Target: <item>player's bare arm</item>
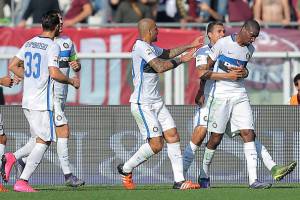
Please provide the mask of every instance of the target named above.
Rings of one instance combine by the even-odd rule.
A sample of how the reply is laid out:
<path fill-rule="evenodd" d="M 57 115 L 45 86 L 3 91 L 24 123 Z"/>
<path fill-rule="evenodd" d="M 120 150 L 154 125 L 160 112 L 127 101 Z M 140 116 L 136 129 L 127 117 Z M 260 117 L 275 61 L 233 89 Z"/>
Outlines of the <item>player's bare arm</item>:
<path fill-rule="evenodd" d="M 9 76 L 5 76 L 5 77 L 0 78 L 0 85 L 7 87 L 11 87 L 13 85 L 13 81 Z"/>
<path fill-rule="evenodd" d="M 191 44 L 182 46 L 168 50 L 164 50 L 161 56 L 159 56 L 159 58 L 166 59 L 171 59 L 181 54 L 187 50 L 193 48 L 198 48 L 202 45 L 203 45 L 202 41 L 203 37 L 201 36 L 199 37 L 197 37 Z"/>
<path fill-rule="evenodd" d="M 199 90 L 198 88 L 197 94 L 195 98 L 195 103 L 200 106 L 203 106 L 205 98 L 204 95 L 204 91 L 206 80 L 201 79 L 199 85 Z"/>
<path fill-rule="evenodd" d="M 161 58 L 155 58 L 153 59 L 148 63 L 156 72 L 161 73 L 162 73 L 171 69 L 173 69 L 177 67 L 179 65 L 185 62 L 186 62 L 190 61 L 193 57 L 194 52 L 195 54 L 196 48 L 194 48 L 187 53 L 188 54 L 183 55 L 178 58 L 174 58 L 170 60 L 165 61 L 160 59 Z"/>
<path fill-rule="evenodd" d="M 76 72 L 80 71 L 81 67 L 81 64 L 79 60 L 74 60 L 76 61 L 70 61 L 69 64 L 72 69 Z"/>
<path fill-rule="evenodd" d="M 80 81 L 79 79 L 75 77 L 73 78 L 69 78 L 62 73 L 58 68 L 54 67 L 51 67 L 50 65 L 49 69 L 49 73 L 51 78 L 52 78 L 56 81 L 61 82 L 59 83 L 69 84 L 76 88 L 77 90 L 80 86 Z"/>
<path fill-rule="evenodd" d="M 20 65 L 23 61 L 19 59 L 19 58 L 15 56 L 11 61 L 8 67 L 10 71 L 14 73 L 17 76 L 21 78 L 25 77 L 24 76 L 24 67 L 21 67 Z"/>

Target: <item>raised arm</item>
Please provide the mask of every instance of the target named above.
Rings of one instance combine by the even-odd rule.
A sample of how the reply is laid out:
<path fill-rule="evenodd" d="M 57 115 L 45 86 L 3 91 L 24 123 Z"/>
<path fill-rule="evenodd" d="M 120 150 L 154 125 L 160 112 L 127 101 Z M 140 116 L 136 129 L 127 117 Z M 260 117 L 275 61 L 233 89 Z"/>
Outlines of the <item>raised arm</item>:
<path fill-rule="evenodd" d="M 159 58 L 166 59 L 170 59 L 174 58 L 179 55 L 186 51 L 187 50 L 193 48 L 199 48 L 202 44 L 203 46 L 203 37 L 201 36 L 199 37 L 198 37 L 190 44 L 181 46 L 176 48 L 165 50 L 163 52 L 159 57 Z"/>
<path fill-rule="evenodd" d="M 9 68 L 10 71 L 14 73 L 17 77 L 23 78 L 24 76 L 24 67 L 22 67 L 23 65 L 22 66 L 23 61 L 17 57 L 15 55 L 9 64 L 8 68 Z"/>

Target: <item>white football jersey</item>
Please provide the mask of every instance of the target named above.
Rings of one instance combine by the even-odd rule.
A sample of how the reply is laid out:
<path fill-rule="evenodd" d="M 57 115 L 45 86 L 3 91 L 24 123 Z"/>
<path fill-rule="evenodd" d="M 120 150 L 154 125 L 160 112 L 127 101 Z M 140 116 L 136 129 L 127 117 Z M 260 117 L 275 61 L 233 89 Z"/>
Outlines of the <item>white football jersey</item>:
<path fill-rule="evenodd" d="M 211 49 L 210 57 L 213 61 L 217 61 L 214 66 L 214 70 L 213 71 L 217 72 L 221 72 L 225 73 L 228 72 L 228 68 L 229 66 L 233 67 L 237 67 L 241 66 L 245 67 L 252 56 L 255 49 L 252 44 L 243 47 L 239 45 L 236 41 L 236 35 L 234 34 L 229 36 L 219 39 L 215 45 Z M 242 79 L 234 81 L 228 80 L 219 80 L 214 82 L 210 89 L 210 96 L 230 96 L 234 95 L 238 93 L 247 93 L 244 84 L 244 80 Z"/>
<path fill-rule="evenodd" d="M 44 111 L 48 110 L 53 111 L 53 87 L 54 81 L 50 76 L 48 66 L 59 68 L 58 63 L 60 47 L 51 39 L 47 37 L 37 36 L 26 42 L 19 51 L 16 56 L 20 59 L 24 61 L 24 81 L 23 92 L 22 107 L 31 110 L 37 110 Z"/>
<path fill-rule="evenodd" d="M 195 56 L 196 62 L 196 66 L 197 68 L 201 66 L 202 65 L 206 65 L 207 63 L 207 59 L 210 52 L 211 54 L 211 50 L 212 46 L 211 43 L 200 48 L 196 51 L 196 58 Z M 204 90 L 204 95 L 208 95 L 212 86 L 213 83 L 214 85 L 215 80 L 209 80 L 211 79 L 207 80 L 206 79 Z"/>
<path fill-rule="evenodd" d="M 68 77 L 69 77 L 70 71 L 69 61 L 74 61 L 78 59 L 77 56 L 75 47 L 72 41 L 69 37 L 63 36 L 53 39 L 58 44 L 60 48 L 59 59 L 59 67 L 61 72 Z M 68 88 L 68 84 L 58 83 L 60 82 L 55 81 L 54 84 L 54 95 L 59 98 L 67 98 Z"/>
<path fill-rule="evenodd" d="M 163 49 L 151 44 L 151 45 L 141 40 L 137 40 L 133 46 L 132 55 L 132 63 L 133 61 L 132 72 L 134 90 L 130 98 L 130 102 L 135 103 L 139 103 L 143 104 L 154 103 L 162 101 L 159 91 L 159 75 L 154 69 L 150 67 L 148 63 L 153 59 L 159 57 L 163 53 Z"/>

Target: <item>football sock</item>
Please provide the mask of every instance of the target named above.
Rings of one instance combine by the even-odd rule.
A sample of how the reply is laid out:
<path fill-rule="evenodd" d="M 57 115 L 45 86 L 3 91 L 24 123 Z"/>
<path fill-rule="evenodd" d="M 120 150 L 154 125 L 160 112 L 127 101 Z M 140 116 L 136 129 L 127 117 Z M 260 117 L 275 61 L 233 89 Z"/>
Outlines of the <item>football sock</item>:
<path fill-rule="evenodd" d="M 133 169 L 141 164 L 150 158 L 154 153 L 151 148 L 149 144 L 148 143 L 144 143 L 135 154 L 125 163 L 123 167 L 123 171 L 126 173 L 131 173 Z"/>
<path fill-rule="evenodd" d="M 249 185 L 250 185 L 255 182 L 256 179 L 257 181 L 257 154 L 256 147 L 254 142 L 255 141 L 251 142 L 244 143 L 244 152 L 246 159 L 247 163 L 247 167 L 249 179 Z"/>
<path fill-rule="evenodd" d="M 172 167 L 173 171 L 174 179 L 175 182 L 180 182 L 185 180 L 183 174 L 183 161 L 180 146 L 180 142 L 175 142 L 177 143 L 167 143 L 167 146 L 168 156 L 171 162 Z"/>
<path fill-rule="evenodd" d="M 26 144 L 22 147 L 17 150 L 17 151 L 13 153 L 15 157 L 17 160 L 23 157 L 27 157 L 31 152 L 35 146 L 36 140 L 36 138 L 34 137 L 30 137 L 30 138 Z"/>
<path fill-rule="evenodd" d="M 255 143 L 258 156 L 263 162 L 266 167 L 270 172 L 273 166 L 274 167 L 276 164 L 273 160 L 271 156 L 265 147 L 265 146 L 260 143 L 260 141 L 256 140 L 255 139 Z"/>
<path fill-rule="evenodd" d="M 43 157 L 44 154 L 48 148 L 48 145 L 39 143 L 36 143 L 34 147 L 28 157 L 27 160 L 25 167 L 20 177 L 20 179 L 24 180 L 28 180 L 37 167 L 41 161 Z"/>
<path fill-rule="evenodd" d="M 214 150 L 208 149 L 206 146 L 205 150 L 202 163 L 202 167 L 200 169 L 200 178 L 209 178 L 210 174 L 209 175 L 210 165 L 212 161 L 216 150 Z"/>
<path fill-rule="evenodd" d="M 5 145 L 4 144 L 0 144 L 0 167 L 2 163 L 1 161 L 1 158 L 5 151 Z"/>
<path fill-rule="evenodd" d="M 69 158 L 68 151 L 68 138 L 58 138 L 57 141 L 57 152 L 60 162 L 62 170 L 65 175 L 71 173 Z"/>
<path fill-rule="evenodd" d="M 186 176 L 186 174 L 192 163 L 194 159 L 196 150 L 198 149 L 198 146 L 193 143 L 192 142 L 191 140 L 190 143 L 186 146 L 183 156 L 183 168 L 184 176 Z"/>

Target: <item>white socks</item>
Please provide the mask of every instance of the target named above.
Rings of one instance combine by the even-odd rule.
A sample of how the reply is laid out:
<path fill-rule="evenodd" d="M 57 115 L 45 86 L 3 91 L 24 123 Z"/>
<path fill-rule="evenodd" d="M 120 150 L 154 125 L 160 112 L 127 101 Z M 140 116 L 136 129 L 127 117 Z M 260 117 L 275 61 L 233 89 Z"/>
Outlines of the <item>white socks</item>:
<path fill-rule="evenodd" d="M 37 167 L 41 161 L 43 157 L 44 154 L 48 148 L 48 145 L 39 143 L 36 143 L 34 147 L 28 157 L 27 160 L 25 167 L 22 174 L 21 173 L 20 179 L 24 180 L 28 180 Z"/>
<path fill-rule="evenodd" d="M 190 141 L 189 145 L 186 146 L 183 156 L 183 171 L 185 178 L 186 176 L 186 174 L 192 163 L 194 159 L 196 150 L 198 149 L 198 146 L 193 143 L 191 142 L 193 141 Z"/>
<path fill-rule="evenodd" d="M 0 166 L 2 164 L 1 160 L 3 153 L 4 155 L 5 149 L 5 145 L 4 144 L 0 144 Z"/>
<path fill-rule="evenodd" d="M 27 157 L 31 152 L 35 146 L 36 142 L 36 138 L 34 137 L 30 137 L 28 141 L 24 146 L 19 149 L 14 153 L 13 153 L 15 157 L 17 160 L 24 157 Z"/>
<path fill-rule="evenodd" d="M 210 169 L 210 165 L 214 156 L 214 154 L 216 150 L 214 150 L 208 149 L 206 146 L 205 150 L 202 163 L 202 168 L 200 168 L 200 178 L 209 178 L 210 174 L 209 173 Z"/>
<path fill-rule="evenodd" d="M 171 162 L 172 167 L 174 176 L 174 181 L 176 182 L 180 182 L 185 180 L 183 174 L 183 161 L 180 146 L 180 142 L 175 142 L 177 143 L 167 143 L 167 146 L 168 156 Z"/>
<path fill-rule="evenodd" d="M 135 154 L 125 163 L 123 167 L 123 171 L 127 173 L 131 173 L 133 169 L 141 164 L 150 158 L 154 153 L 151 148 L 149 144 L 148 143 L 144 143 Z"/>
<path fill-rule="evenodd" d="M 70 167 L 70 165 L 68 153 L 68 138 L 58 138 L 57 141 L 57 152 L 60 162 L 62 170 L 64 174 L 64 175 L 72 173 Z"/>
<path fill-rule="evenodd" d="M 257 154 L 256 147 L 254 142 L 255 141 L 251 142 L 244 143 L 244 152 L 247 162 L 247 167 L 249 179 L 249 185 L 250 185 L 255 182 L 255 181 L 257 178 Z"/>
<path fill-rule="evenodd" d="M 276 164 L 273 160 L 271 156 L 267 150 L 264 145 L 263 145 L 257 140 L 255 140 L 255 142 L 257 153 L 260 159 L 261 159 L 268 170 L 271 171 L 272 167 L 274 167 Z"/>

